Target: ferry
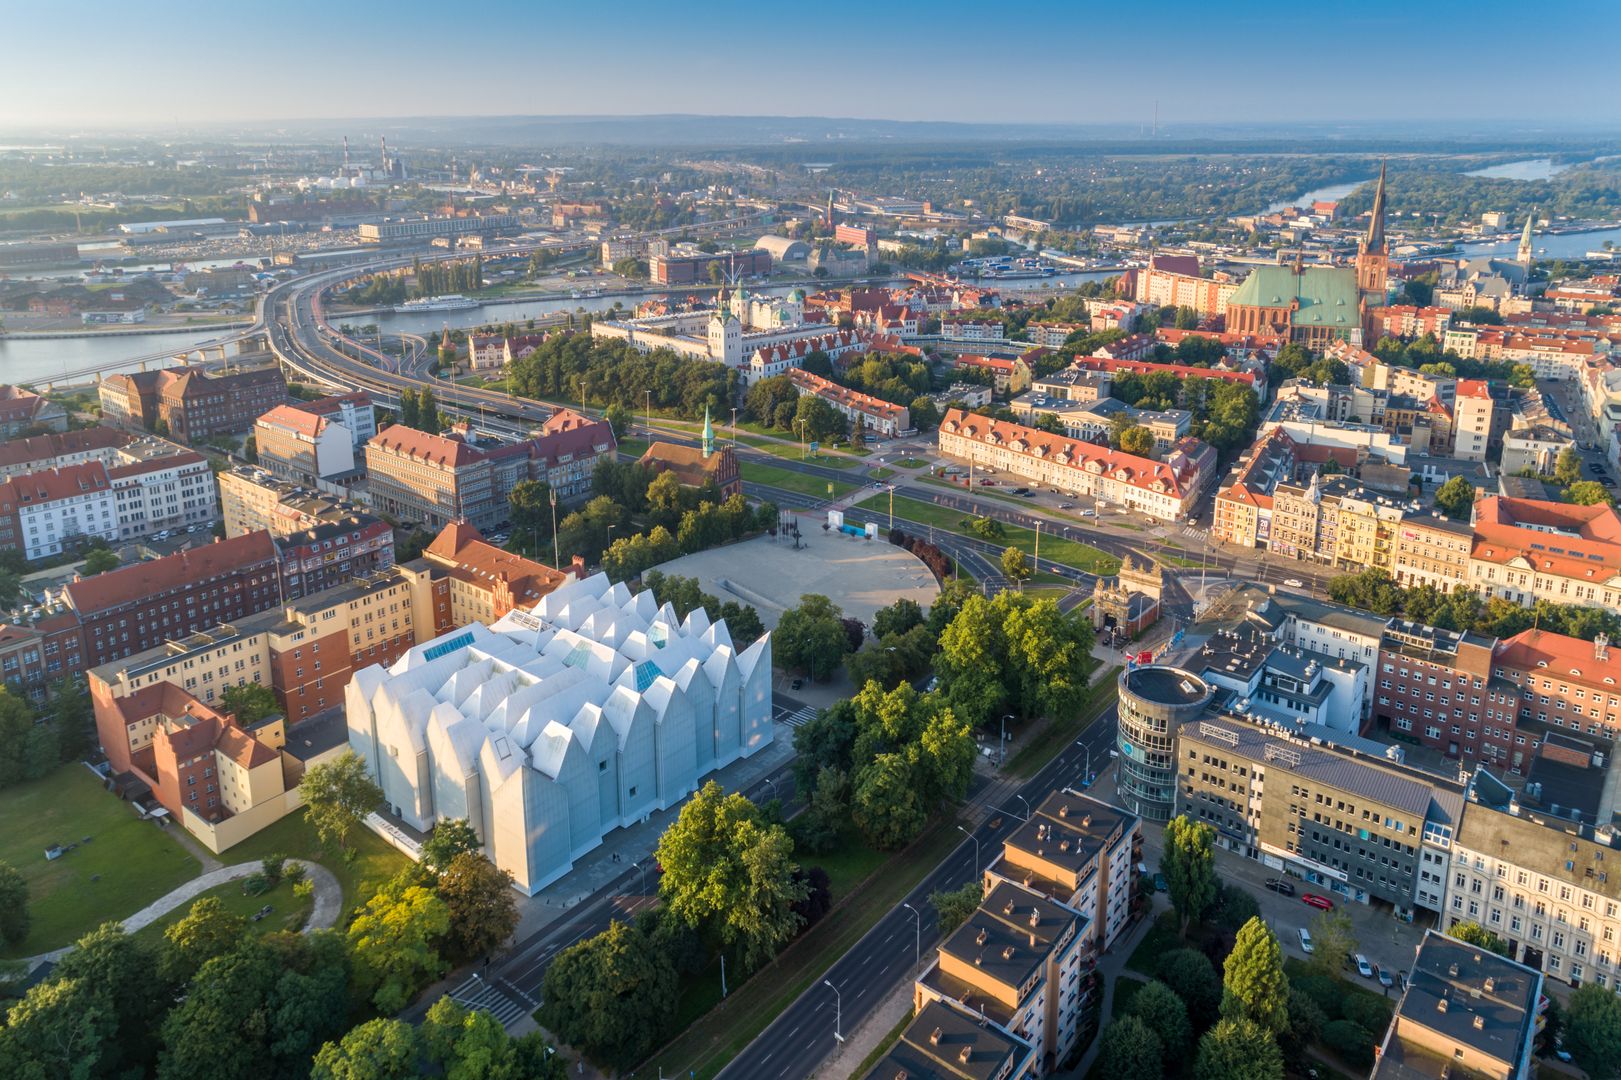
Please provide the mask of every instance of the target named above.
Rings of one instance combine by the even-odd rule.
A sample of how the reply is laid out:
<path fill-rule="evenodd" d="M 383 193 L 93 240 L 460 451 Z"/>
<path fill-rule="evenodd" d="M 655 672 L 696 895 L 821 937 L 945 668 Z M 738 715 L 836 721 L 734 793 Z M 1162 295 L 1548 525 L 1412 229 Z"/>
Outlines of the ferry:
<path fill-rule="evenodd" d="M 415 299 L 396 306 L 393 310 L 397 313 L 408 314 L 435 311 L 463 310 L 481 307 L 481 302 L 458 294 L 442 295 Z"/>

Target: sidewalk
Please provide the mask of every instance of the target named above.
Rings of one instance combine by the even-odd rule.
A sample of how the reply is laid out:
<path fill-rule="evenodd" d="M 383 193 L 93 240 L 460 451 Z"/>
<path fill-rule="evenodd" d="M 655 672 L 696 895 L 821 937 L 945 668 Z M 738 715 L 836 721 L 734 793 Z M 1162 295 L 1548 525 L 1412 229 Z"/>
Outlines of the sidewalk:
<path fill-rule="evenodd" d="M 127 933 L 133 934 L 211 889 L 229 882 L 242 879 L 262 870 L 262 861 L 225 867 L 207 872 L 182 885 L 121 921 L 122 928 Z M 334 925 L 341 910 L 341 889 L 335 876 L 325 867 L 300 860 L 288 860 L 288 864 L 304 866 L 314 886 L 314 905 L 303 931 L 329 928 Z M 46 961 L 55 962 L 75 948 L 70 945 L 28 958 L 22 962 L 29 972 Z"/>

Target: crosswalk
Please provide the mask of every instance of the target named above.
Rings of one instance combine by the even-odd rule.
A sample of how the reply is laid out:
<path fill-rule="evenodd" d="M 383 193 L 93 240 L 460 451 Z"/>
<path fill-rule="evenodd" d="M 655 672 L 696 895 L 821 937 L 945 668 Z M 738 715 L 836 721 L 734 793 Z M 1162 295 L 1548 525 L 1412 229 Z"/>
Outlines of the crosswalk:
<path fill-rule="evenodd" d="M 791 712 L 785 712 L 778 715 L 776 722 L 791 728 L 798 728 L 815 718 L 818 712 L 816 708 L 809 706 L 804 706 Z"/>
<path fill-rule="evenodd" d="M 1186 526 L 1182 531 L 1182 535 L 1194 540 L 1204 540 L 1207 536 L 1206 530 L 1191 526 Z"/>
<path fill-rule="evenodd" d="M 482 1010 L 489 1013 L 506 1028 L 538 1007 L 538 1003 L 527 1003 L 515 999 L 520 992 L 509 984 L 500 986 L 476 973 L 450 992 L 450 997 L 465 1008 Z"/>

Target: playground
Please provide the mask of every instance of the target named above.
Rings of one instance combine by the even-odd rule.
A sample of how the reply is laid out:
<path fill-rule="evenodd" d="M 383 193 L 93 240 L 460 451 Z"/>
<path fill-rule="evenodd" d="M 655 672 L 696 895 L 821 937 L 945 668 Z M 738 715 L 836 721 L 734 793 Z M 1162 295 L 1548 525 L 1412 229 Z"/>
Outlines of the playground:
<path fill-rule="evenodd" d="M 774 629 L 782 612 L 798 604 L 801 594 L 825 594 L 849 616 L 870 624 L 876 611 L 905 596 L 927 608 L 939 591 L 932 575 L 917 558 L 880 537 L 869 539 L 862 530 L 823 529 L 827 515 L 807 512 L 797 516 L 800 538 L 779 533 L 681 557 L 656 568 L 665 574 L 698 578 L 702 589 L 721 599 L 754 605 L 767 629 Z"/>

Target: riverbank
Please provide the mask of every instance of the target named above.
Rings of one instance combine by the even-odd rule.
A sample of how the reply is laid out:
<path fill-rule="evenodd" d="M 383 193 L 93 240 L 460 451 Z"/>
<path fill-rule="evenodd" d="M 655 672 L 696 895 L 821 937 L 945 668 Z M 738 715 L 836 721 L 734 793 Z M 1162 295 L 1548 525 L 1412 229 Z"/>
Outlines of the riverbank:
<path fill-rule="evenodd" d="M 89 338 L 111 338 L 185 333 L 215 330 L 229 330 L 251 328 L 257 323 L 253 318 L 222 321 L 201 321 L 160 325 L 120 326 L 98 329 L 47 331 L 0 331 L 0 339 L 15 341 L 34 340 L 59 340 Z"/>

